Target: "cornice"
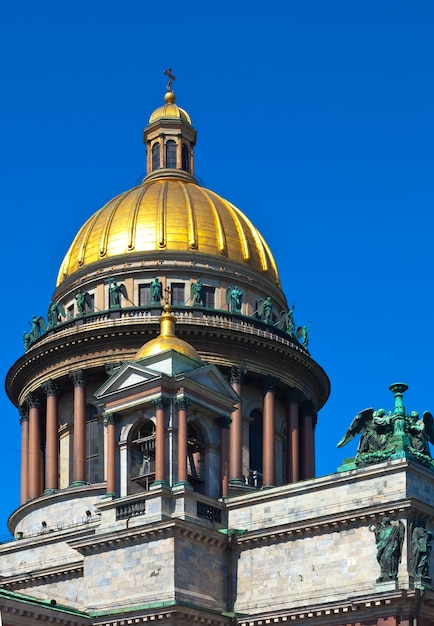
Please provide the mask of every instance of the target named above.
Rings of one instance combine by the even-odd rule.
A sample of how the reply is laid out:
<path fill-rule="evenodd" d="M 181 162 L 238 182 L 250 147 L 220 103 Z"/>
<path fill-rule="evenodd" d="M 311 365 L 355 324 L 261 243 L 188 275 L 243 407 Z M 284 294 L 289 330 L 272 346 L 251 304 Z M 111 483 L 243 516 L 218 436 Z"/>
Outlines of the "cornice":
<path fill-rule="evenodd" d="M 171 519 L 156 524 L 154 523 L 139 527 L 134 527 L 107 533 L 96 534 L 91 537 L 68 542 L 68 545 L 82 554 L 85 555 L 122 548 L 125 546 L 140 543 L 151 540 L 167 538 L 174 538 L 178 536 L 191 539 L 197 542 L 222 547 L 226 546 L 226 539 L 216 531 L 209 530 L 202 528 L 192 527 L 188 523 L 178 519 Z"/>
<path fill-rule="evenodd" d="M 308 605 L 287 610 L 272 612 L 267 611 L 260 614 L 238 617 L 237 626 L 267 626 L 271 624 L 296 623 L 309 624 L 309 626 L 340 625 L 344 623 L 349 626 L 361 623 L 361 620 L 369 620 L 369 624 L 379 616 L 386 620 L 386 616 L 393 616 L 397 613 L 404 613 L 413 614 L 422 597 L 418 589 L 398 589 L 384 592 L 378 592 L 334 602 L 317 604 L 313 603 Z M 431 617 L 434 604 L 434 591 L 425 590 L 419 615 Z"/>

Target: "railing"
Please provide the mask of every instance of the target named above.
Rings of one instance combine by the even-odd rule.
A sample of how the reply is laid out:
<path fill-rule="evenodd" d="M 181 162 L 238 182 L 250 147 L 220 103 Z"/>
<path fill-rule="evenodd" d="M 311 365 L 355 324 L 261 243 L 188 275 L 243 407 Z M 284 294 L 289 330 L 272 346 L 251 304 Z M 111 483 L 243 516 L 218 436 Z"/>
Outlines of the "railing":
<path fill-rule="evenodd" d="M 197 516 L 214 522 L 221 523 L 222 519 L 222 513 L 221 509 L 205 503 L 197 501 Z"/>
<path fill-rule="evenodd" d="M 146 511 L 146 504 L 145 500 L 141 500 L 136 502 L 127 504 L 120 505 L 116 506 L 116 521 L 127 519 L 141 515 L 144 515 Z"/>
<path fill-rule="evenodd" d="M 266 326 L 263 322 L 254 318 L 218 310 L 206 309 L 182 308 L 173 310 L 179 325 L 203 326 L 241 332 L 263 338 L 269 339 L 290 347 L 302 353 L 308 353 L 295 339 L 283 331 L 275 327 Z M 62 323 L 44 333 L 31 344 L 28 351 L 50 342 L 54 339 L 71 337 L 85 331 L 94 331 L 131 325 L 131 323 L 144 324 L 158 324 L 160 315 L 160 307 L 156 315 L 154 311 L 140 307 L 130 308 L 118 309 L 83 315 Z"/>

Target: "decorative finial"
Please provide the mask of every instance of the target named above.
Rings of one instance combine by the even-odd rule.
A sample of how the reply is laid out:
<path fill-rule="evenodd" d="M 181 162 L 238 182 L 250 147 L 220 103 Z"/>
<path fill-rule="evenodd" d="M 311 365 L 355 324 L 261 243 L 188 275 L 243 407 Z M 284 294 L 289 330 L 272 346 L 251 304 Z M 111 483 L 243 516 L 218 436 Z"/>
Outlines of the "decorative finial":
<path fill-rule="evenodd" d="M 172 92 L 173 91 L 172 84 L 173 81 L 177 79 L 176 78 L 173 74 L 172 72 L 172 68 L 168 68 L 167 70 L 164 70 L 164 74 L 169 77 L 168 78 L 167 91 L 170 92 Z"/>

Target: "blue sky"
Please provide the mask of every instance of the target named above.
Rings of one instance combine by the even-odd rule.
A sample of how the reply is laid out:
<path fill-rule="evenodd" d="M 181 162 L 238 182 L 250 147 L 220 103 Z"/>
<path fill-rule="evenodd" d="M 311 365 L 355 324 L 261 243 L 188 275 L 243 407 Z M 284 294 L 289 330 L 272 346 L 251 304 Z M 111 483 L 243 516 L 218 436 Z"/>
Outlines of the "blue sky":
<path fill-rule="evenodd" d="M 256 5 L 243 1 L 149 3 L 140 1 L 15 1 L 0 9 L 0 170 L 4 323 L 1 376 L 22 353 L 22 334 L 33 314 L 46 315 L 60 264 L 71 241 L 83 222 L 111 197 L 135 185 L 146 169 L 142 132 L 152 110 L 162 103 L 166 82 L 163 69 L 174 67 L 177 103 L 188 111 L 198 132 L 196 171 L 206 186 L 238 205 L 261 231 L 275 254 L 287 300 L 294 303 L 297 324 L 311 322 L 310 351 L 331 377 L 331 398 L 319 415 L 317 431 L 317 474 L 328 474 L 355 452 L 355 443 L 340 451 L 335 446 L 354 415 L 366 406 L 394 408 L 388 385 L 401 380 L 410 386 L 403 401 L 408 410 L 434 410 L 431 363 L 434 351 L 433 309 L 434 153 L 434 5 L 430 0 L 396 1 L 281 0 Z M 18 414 L 3 392 L 0 396 L 2 427 L 0 455 L 3 480 L 0 507 L 0 533 L 6 533 L 6 518 L 18 504 L 20 431 Z"/>

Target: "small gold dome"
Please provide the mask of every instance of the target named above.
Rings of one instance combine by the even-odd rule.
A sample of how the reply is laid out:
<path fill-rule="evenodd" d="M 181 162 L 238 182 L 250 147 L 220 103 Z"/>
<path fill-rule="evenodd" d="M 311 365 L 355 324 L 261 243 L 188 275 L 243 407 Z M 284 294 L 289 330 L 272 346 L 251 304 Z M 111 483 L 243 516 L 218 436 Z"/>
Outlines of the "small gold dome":
<path fill-rule="evenodd" d="M 171 306 L 166 304 L 163 309 L 163 313 L 160 317 L 160 335 L 156 338 L 149 341 L 142 346 L 135 355 L 135 360 L 140 360 L 146 357 L 152 356 L 172 349 L 181 354 L 197 361 L 201 362 L 201 359 L 197 351 L 187 342 L 175 336 L 175 328 L 176 318 L 172 313 Z"/>
<path fill-rule="evenodd" d="M 191 119 L 189 115 L 186 111 L 179 107 L 175 103 L 176 98 L 173 91 L 168 91 L 164 97 L 166 104 L 155 109 L 151 115 L 149 119 L 149 125 L 161 119 L 181 119 L 185 121 L 191 125 Z"/>
<path fill-rule="evenodd" d="M 248 273 L 258 272 L 267 277 L 275 284 L 280 285 L 276 264 L 270 250 L 259 232 L 239 209 L 215 193 L 177 175 L 175 170 L 169 175 L 166 169 L 166 175 L 145 179 L 141 185 L 125 192 L 111 200 L 85 223 L 76 236 L 60 267 L 57 285 L 77 271 L 96 263 L 116 259 L 128 263 L 128 256 L 138 253 L 161 252 L 177 253 L 181 258 L 184 253 L 191 260 L 192 255 L 217 257 L 223 265 L 225 260 L 244 265 Z"/>

